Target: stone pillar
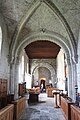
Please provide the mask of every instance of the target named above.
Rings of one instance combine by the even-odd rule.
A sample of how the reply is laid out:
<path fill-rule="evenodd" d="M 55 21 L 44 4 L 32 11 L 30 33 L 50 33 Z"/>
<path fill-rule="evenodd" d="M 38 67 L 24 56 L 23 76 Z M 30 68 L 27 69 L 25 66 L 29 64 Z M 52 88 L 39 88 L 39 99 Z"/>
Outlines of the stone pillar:
<path fill-rule="evenodd" d="M 32 74 L 32 82 L 31 87 L 35 86 L 34 85 L 34 74 Z"/>
<path fill-rule="evenodd" d="M 68 96 L 72 98 L 73 101 L 77 100 L 76 99 L 75 86 L 76 84 L 77 86 L 77 75 L 76 62 L 75 64 L 71 58 L 70 62 L 68 62 Z"/>
<path fill-rule="evenodd" d="M 10 94 L 14 94 L 14 64 L 12 62 L 10 65 Z"/>
<path fill-rule="evenodd" d="M 16 57 L 15 60 L 15 67 L 14 80 L 14 100 L 18 99 L 18 86 L 19 76 L 18 72 L 19 74 L 19 57 Z"/>
<path fill-rule="evenodd" d="M 72 69 L 70 64 L 68 64 L 68 96 L 72 98 Z"/>
<path fill-rule="evenodd" d="M 72 85 L 72 90 L 73 92 L 72 91 L 73 95 L 73 99 L 75 102 L 76 98 L 76 91 L 75 86 L 77 86 L 77 72 L 76 63 L 73 63 L 73 67 L 72 71 L 73 69 L 72 80 L 73 78 Z"/>
<path fill-rule="evenodd" d="M 77 71 L 77 79 L 78 89 L 79 94 L 80 92 L 80 56 L 79 54 L 78 58 Z"/>
<path fill-rule="evenodd" d="M 79 31 L 78 43 L 77 46 L 78 44 L 77 49 L 77 55 L 78 53 L 77 59 L 77 63 L 78 61 L 77 66 L 77 78 L 78 90 L 79 94 L 80 92 L 80 28 Z"/>

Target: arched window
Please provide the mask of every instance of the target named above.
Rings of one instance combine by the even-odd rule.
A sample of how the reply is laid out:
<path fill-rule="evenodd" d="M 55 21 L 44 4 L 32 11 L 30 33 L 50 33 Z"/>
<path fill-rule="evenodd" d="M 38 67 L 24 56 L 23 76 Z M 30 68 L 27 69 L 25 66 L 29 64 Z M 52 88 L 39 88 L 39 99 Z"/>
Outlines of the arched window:
<path fill-rule="evenodd" d="M 1 57 L 1 52 L 2 40 L 2 30 L 0 25 L 0 55 Z"/>

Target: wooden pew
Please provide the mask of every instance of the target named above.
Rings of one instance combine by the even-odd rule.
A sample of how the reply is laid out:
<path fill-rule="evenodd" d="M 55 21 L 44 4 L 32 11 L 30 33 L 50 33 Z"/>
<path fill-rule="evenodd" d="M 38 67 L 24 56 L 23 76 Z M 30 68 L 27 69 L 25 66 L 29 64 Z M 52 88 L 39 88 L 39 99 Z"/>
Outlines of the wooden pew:
<path fill-rule="evenodd" d="M 61 97 L 61 108 L 66 119 L 67 120 L 71 120 L 71 107 L 70 107 L 73 103 L 66 98 Z"/>
<path fill-rule="evenodd" d="M 0 110 L 0 120 L 13 120 L 13 111 L 14 105 L 12 104 L 10 104 L 6 106 Z"/>
<path fill-rule="evenodd" d="M 80 120 L 80 108 L 76 106 L 72 105 L 71 106 L 71 120 Z"/>
<path fill-rule="evenodd" d="M 14 119 L 17 120 L 25 110 L 26 108 L 26 97 L 21 97 L 21 98 L 11 102 L 14 104 Z"/>

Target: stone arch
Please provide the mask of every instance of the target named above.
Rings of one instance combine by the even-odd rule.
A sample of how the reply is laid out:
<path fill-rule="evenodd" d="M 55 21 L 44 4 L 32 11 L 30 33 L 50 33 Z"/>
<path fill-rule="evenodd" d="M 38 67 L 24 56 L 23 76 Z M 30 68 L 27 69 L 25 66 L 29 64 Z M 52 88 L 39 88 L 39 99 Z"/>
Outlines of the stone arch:
<path fill-rule="evenodd" d="M 70 28 L 67 22 L 60 12 L 57 8 L 53 3 L 53 2 L 49 0 L 50 1 L 46 0 L 36 0 L 36 1 L 32 6 L 27 13 L 22 19 L 19 24 L 16 30 L 15 31 L 14 37 L 10 47 L 10 52 L 9 50 L 11 59 L 10 61 L 11 63 L 15 61 L 14 60 L 18 57 L 16 56 L 19 56 L 21 50 L 25 48 L 25 46 L 26 46 L 32 42 L 39 40 L 47 40 L 53 42 L 57 44 L 64 49 L 64 50 L 66 54 L 69 67 L 69 79 L 68 77 L 69 81 L 69 88 L 68 88 L 70 92 L 69 95 L 70 96 L 72 96 L 72 82 L 73 80 L 73 83 L 76 78 L 75 76 L 73 79 L 72 75 L 75 74 L 76 74 L 76 68 L 74 71 L 75 66 L 73 69 L 73 63 L 74 63 L 76 67 L 77 58 L 76 45 L 74 38 L 74 37 Z M 64 26 L 68 34 L 70 39 L 69 40 L 65 40 L 67 39 L 66 38 L 59 34 L 51 31 L 45 30 L 47 29 L 39 30 L 37 32 L 33 32 L 29 34 L 24 38 L 21 40 L 18 39 L 22 29 L 27 21 L 28 21 L 37 8 L 41 5 L 43 1 L 58 17 Z M 67 41 L 68 41 L 68 43 L 66 42 Z M 74 86 L 73 87 L 74 89 Z"/>
<path fill-rule="evenodd" d="M 72 56 L 75 62 L 76 60 L 76 55 L 77 57 L 76 52 L 77 54 L 76 50 L 77 52 L 76 47 L 76 43 L 72 32 L 67 22 L 63 16 L 55 5 L 51 0 L 37 0 L 33 3 L 35 4 L 32 4 L 32 6 L 29 10 L 28 12 L 27 10 L 27 12 L 19 23 L 16 30 L 15 31 L 14 37 L 11 44 L 10 45 L 10 51 L 9 51 L 11 56 L 14 57 L 16 47 L 20 33 L 26 22 L 28 22 L 28 21 L 32 15 L 33 13 L 34 15 L 35 10 L 44 2 L 57 16 L 60 20 L 65 28 L 69 36 L 70 40 L 68 40 L 72 50 Z"/>
<path fill-rule="evenodd" d="M 67 60 L 68 58 L 68 62 L 70 65 L 70 60 L 72 56 L 72 51 L 68 46 L 68 44 L 63 41 L 67 38 L 65 38 L 62 36 L 56 33 L 45 30 L 45 32 L 40 31 L 36 32 L 34 32 L 25 37 L 23 41 L 22 39 L 22 42 L 19 44 L 18 45 L 15 51 L 15 58 L 19 55 L 22 50 L 23 49 L 29 44 L 32 42 L 40 40 L 44 40 L 42 41 L 47 40 L 53 42 L 57 44 L 61 47 L 62 47 L 66 54 Z"/>
<path fill-rule="evenodd" d="M 76 71 L 75 73 L 76 69 L 76 64 L 74 60 L 72 58 L 72 53 L 73 51 L 69 48 L 67 43 L 64 42 L 64 39 L 67 39 L 62 36 L 52 32 L 44 31 L 46 32 L 41 31 L 39 32 L 30 34 L 29 36 L 25 37 L 25 39 L 20 43 L 15 52 L 15 56 L 14 60 L 20 55 L 20 51 L 22 51 L 26 46 L 32 42 L 39 40 L 47 40 L 53 42 L 57 44 L 62 48 L 63 48 L 64 52 L 65 51 L 67 58 L 68 66 L 69 70 L 68 77 L 68 86 L 69 96 L 72 96 L 73 99 L 75 99 L 75 94 L 74 96 L 75 91 L 75 87 L 74 87 L 76 83 L 75 78 L 76 80 Z M 72 92 L 72 88 L 74 88 L 74 93 Z"/>
<path fill-rule="evenodd" d="M 55 70 L 50 64 L 43 61 L 41 63 L 37 63 L 31 70 L 31 75 L 33 76 L 36 70 L 40 67 L 44 67 L 48 69 L 50 71 L 51 75 L 51 80 L 53 84 L 54 87 L 54 83 L 56 80 L 56 71 Z"/>

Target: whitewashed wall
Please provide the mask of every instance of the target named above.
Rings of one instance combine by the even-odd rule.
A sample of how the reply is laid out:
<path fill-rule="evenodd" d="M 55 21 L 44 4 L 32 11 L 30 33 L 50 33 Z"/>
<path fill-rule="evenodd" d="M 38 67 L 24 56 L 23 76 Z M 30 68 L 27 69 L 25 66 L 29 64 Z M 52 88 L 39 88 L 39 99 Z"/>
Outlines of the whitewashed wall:
<path fill-rule="evenodd" d="M 57 87 L 61 89 L 65 90 L 65 82 L 64 69 L 64 53 L 62 49 L 61 49 L 57 57 Z"/>
<path fill-rule="evenodd" d="M 28 74 L 29 72 L 29 68 L 28 70 L 29 66 L 29 59 L 24 50 L 22 52 L 21 50 L 19 61 L 19 81 L 20 83 L 24 81 L 25 81 L 25 74 Z M 22 61 L 22 55 L 23 57 L 23 64 Z"/>

